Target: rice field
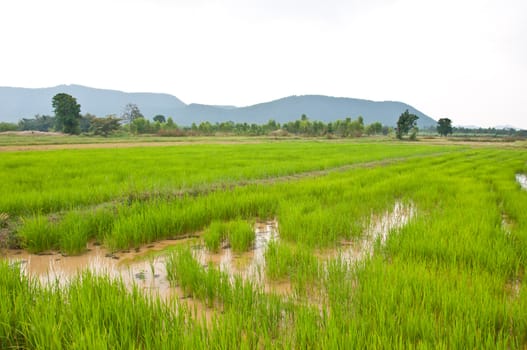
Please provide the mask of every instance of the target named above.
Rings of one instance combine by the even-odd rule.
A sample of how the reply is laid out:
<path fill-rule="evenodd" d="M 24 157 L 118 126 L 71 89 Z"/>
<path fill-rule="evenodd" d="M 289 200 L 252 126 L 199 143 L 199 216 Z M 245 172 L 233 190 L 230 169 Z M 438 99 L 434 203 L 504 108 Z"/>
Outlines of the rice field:
<path fill-rule="evenodd" d="M 76 149 L 2 152 L 0 156 L 0 207 L 4 258 L 0 263 L 0 348 L 30 349 L 49 348 L 65 349 L 284 348 L 479 348 L 524 349 L 527 345 L 527 293 L 525 273 L 527 258 L 527 153 L 525 147 L 474 147 L 419 143 L 308 141 L 297 140 L 243 144 L 205 144 L 117 149 Z"/>

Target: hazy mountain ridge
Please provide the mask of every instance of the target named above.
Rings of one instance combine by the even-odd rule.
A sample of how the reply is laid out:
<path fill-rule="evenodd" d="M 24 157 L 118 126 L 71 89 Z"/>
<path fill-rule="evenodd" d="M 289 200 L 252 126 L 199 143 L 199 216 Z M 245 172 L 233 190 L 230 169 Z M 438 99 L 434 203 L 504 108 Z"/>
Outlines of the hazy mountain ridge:
<path fill-rule="evenodd" d="M 35 89 L 6 87 L 0 87 L 0 121 L 16 122 L 22 118 L 31 118 L 38 114 L 53 115 L 51 101 L 54 95 L 61 92 L 73 95 L 81 106 L 82 113 L 89 113 L 99 116 L 113 114 L 120 115 L 127 103 L 135 103 L 147 118 L 160 114 L 171 116 L 178 125 L 188 125 L 205 121 L 214 122 L 230 121 L 262 124 L 272 119 L 282 123 L 298 119 L 302 114 L 306 114 L 310 119 L 328 122 L 349 117 L 354 119 L 362 115 L 366 124 L 380 122 L 385 125 L 394 126 L 400 114 L 406 109 L 420 117 L 418 123 L 419 127 L 436 125 L 436 121 L 409 105 L 401 102 L 389 101 L 380 102 L 351 98 L 314 95 L 292 96 L 244 107 L 207 105 L 194 103 L 187 105 L 176 97 L 168 94 L 154 93 L 128 93 L 120 91 L 91 88 L 78 85 L 60 85 L 55 87 Z"/>
<path fill-rule="evenodd" d="M 184 108 L 186 105 L 174 96 L 168 94 L 150 93 L 127 93 L 120 91 L 91 88 L 78 85 L 60 85 L 55 87 L 34 89 L 5 87 L 0 87 L 0 120 L 15 122 L 22 118 L 30 118 L 37 114 L 53 115 L 53 109 L 51 103 L 53 96 L 59 93 L 66 93 L 75 97 L 80 105 L 82 113 L 90 113 L 99 116 L 105 116 L 111 114 L 120 115 L 126 104 L 131 102 L 143 107 L 145 111 L 156 110 L 156 114 L 163 114 L 171 112 L 175 108 Z"/>

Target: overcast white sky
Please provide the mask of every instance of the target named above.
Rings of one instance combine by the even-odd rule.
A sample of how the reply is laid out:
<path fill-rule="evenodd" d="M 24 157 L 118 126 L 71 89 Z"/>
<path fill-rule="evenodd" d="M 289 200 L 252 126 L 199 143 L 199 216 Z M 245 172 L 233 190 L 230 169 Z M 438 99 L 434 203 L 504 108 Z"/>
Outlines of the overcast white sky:
<path fill-rule="evenodd" d="M 527 0 L 517 0 L 201 0 L 0 0 L 0 86 L 47 87 L 62 84 L 76 84 L 134 92 L 162 92 L 174 95 L 186 103 L 225 104 L 243 106 L 292 95 L 313 94 L 406 102 L 434 118 L 450 117 L 456 125 L 511 125 L 527 129 Z"/>

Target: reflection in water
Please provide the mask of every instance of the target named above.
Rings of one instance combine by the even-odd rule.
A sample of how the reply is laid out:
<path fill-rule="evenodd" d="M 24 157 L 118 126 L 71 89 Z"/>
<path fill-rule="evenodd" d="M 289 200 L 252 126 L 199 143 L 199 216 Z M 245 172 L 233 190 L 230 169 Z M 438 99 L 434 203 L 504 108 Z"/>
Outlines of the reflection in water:
<path fill-rule="evenodd" d="M 196 247 L 194 254 L 195 258 L 203 265 L 213 264 L 219 266 L 220 270 L 227 273 L 232 277 L 239 274 L 243 279 L 252 281 L 260 285 L 264 282 L 265 258 L 265 252 L 269 242 L 278 239 L 277 221 L 269 221 L 264 223 L 257 223 L 255 230 L 255 238 L 254 247 L 252 251 L 242 253 L 238 254 L 234 254 L 230 248 L 221 249 L 218 253 L 213 253 L 208 251 L 202 246 Z"/>
<path fill-rule="evenodd" d="M 523 188 L 521 189 L 527 190 L 527 175 L 523 174 L 516 174 L 516 180 L 520 185 Z"/>
<path fill-rule="evenodd" d="M 201 245 L 196 245 L 197 241 L 192 239 L 187 239 L 175 241 L 170 240 L 157 242 L 149 245 L 147 249 L 137 252 L 124 252 L 113 254 L 101 246 L 90 244 L 88 248 L 88 252 L 80 256 L 63 256 L 59 254 L 45 255 L 36 255 L 18 251 L 12 251 L 8 253 L 8 258 L 13 263 L 19 265 L 24 273 L 38 279 L 44 284 L 57 283 L 64 285 L 80 272 L 87 270 L 100 275 L 104 274 L 114 278 L 121 278 L 124 283 L 131 288 L 134 284 L 146 292 L 155 294 L 165 299 L 174 295 L 184 297 L 183 292 L 176 287 L 171 287 L 167 278 L 165 254 L 155 256 L 150 253 L 157 251 L 161 252 L 165 249 L 177 245 L 194 245 L 194 252 L 197 259 L 204 265 L 211 263 L 219 266 L 221 270 L 231 275 L 240 274 L 243 278 L 263 282 L 263 272 L 265 265 L 264 253 L 269 242 L 278 237 L 276 221 L 270 221 L 256 224 L 254 250 L 240 254 L 233 254 L 230 248 L 223 249 L 217 254 L 210 253 Z"/>
<path fill-rule="evenodd" d="M 274 220 L 255 224 L 255 241 L 253 250 L 238 254 L 233 253 L 228 246 L 215 253 L 208 252 L 196 239 L 170 240 L 157 242 L 138 252 L 123 252 L 112 254 L 103 247 L 90 244 L 87 253 L 80 256 L 44 255 L 35 255 L 22 252 L 9 252 L 8 257 L 12 262 L 20 265 L 25 274 L 38 278 L 43 283 L 59 283 L 63 285 L 80 272 L 88 269 L 97 274 L 105 274 L 113 278 L 120 278 L 129 287 L 136 285 L 147 293 L 151 293 L 165 299 L 174 296 L 185 298 L 182 290 L 171 286 L 167 278 L 166 264 L 166 256 L 162 254 L 155 255 L 151 252 L 160 252 L 176 245 L 191 245 L 196 259 L 204 266 L 211 264 L 232 276 L 237 275 L 263 287 L 266 291 L 287 292 L 291 290 L 290 282 L 280 284 L 266 281 L 265 274 L 265 253 L 269 242 L 279 239 L 278 223 Z M 414 205 L 395 202 L 393 209 L 380 215 L 372 215 L 369 226 L 361 240 L 346 243 L 344 247 L 329 254 L 333 257 L 337 254 L 345 261 L 350 263 L 360 261 L 373 254 L 374 244 L 378 239 L 382 245 L 392 230 L 402 227 L 415 215 Z"/>
<path fill-rule="evenodd" d="M 362 261 L 373 254 L 375 241 L 380 240 L 381 245 L 385 243 L 388 236 L 393 230 L 399 229 L 408 223 L 408 221 L 414 217 L 415 211 L 413 204 L 407 204 L 397 201 L 391 211 L 387 211 L 380 216 L 372 215 L 369 226 L 366 231 L 363 237 L 358 241 L 349 242 L 349 247 L 341 249 L 339 253 L 341 258 L 346 262 L 351 263 Z"/>
<path fill-rule="evenodd" d="M 34 278 L 38 278 L 42 284 L 58 283 L 65 286 L 69 280 L 83 271 L 88 270 L 99 275 L 105 275 L 115 278 L 120 278 L 130 288 L 134 284 L 146 291 L 152 292 L 162 297 L 167 297 L 178 291 L 171 291 L 169 283 L 166 277 L 166 270 L 163 257 L 153 257 L 146 260 L 137 261 L 131 260 L 148 252 L 110 254 L 105 248 L 93 245 L 88 245 L 88 252 L 80 256 L 63 256 L 59 254 L 45 255 L 36 255 L 23 252 L 9 252 L 8 256 L 12 263 L 20 265 L 22 272 Z M 173 241 L 164 241 L 151 245 L 152 250 L 160 250 L 169 245 L 178 244 Z"/>

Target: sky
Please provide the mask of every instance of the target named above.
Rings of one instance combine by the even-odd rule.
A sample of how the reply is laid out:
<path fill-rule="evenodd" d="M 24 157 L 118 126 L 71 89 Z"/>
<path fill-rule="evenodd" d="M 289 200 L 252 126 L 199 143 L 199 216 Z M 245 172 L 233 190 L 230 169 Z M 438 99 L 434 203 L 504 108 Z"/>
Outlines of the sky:
<path fill-rule="evenodd" d="M 72 84 L 131 92 L 159 92 L 171 94 L 188 103 L 245 106 L 293 95 L 315 94 L 383 101 L 387 100 L 406 102 L 434 119 L 450 118 L 454 125 L 475 125 L 485 127 L 507 125 L 527 129 L 527 1 L 521 0 L 173 0 L 2 0 L 0 4 L 0 86 L 29 87 L 33 88 Z"/>

